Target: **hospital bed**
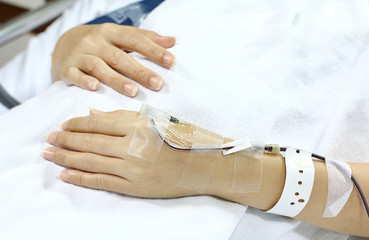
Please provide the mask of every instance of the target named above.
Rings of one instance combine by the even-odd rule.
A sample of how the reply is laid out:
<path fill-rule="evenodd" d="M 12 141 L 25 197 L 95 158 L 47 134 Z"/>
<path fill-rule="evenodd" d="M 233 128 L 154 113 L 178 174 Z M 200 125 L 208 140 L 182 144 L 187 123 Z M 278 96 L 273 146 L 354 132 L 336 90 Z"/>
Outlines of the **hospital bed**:
<path fill-rule="evenodd" d="M 134 199 L 87 189 L 76 189 L 61 183 L 55 177 L 60 167 L 50 165 L 37 158 L 39 152 L 45 145 L 43 135 L 57 128 L 66 118 L 82 115 L 89 106 L 108 111 L 121 108 L 136 110 L 142 102 L 149 101 L 156 106 L 216 131 L 222 131 L 231 137 L 237 138 L 254 129 L 270 129 L 273 121 L 275 130 L 273 137 L 275 141 L 346 159 L 361 158 L 365 161 L 368 155 L 365 146 L 345 141 L 353 131 L 358 134 L 355 141 L 364 140 L 368 133 L 364 118 L 349 118 L 362 114 L 362 108 L 366 106 L 365 91 L 367 85 L 362 76 L 367 75 L 363 63 L 369 52 L 363 47 L 360 51 L 344 41 L 332 42 L 324 38 L 325 34 L 354 42 L 359 46 L 365 46 L 358 35 L 349 36 L 337 29 L 323 25 L 324 35 L 310 28 L 314 18 L 304 15 L 304 10 L 327 18 L 325 23 L 340 19 L 329 6 L 330 2 L 326 0 L 327 8 L 320 1 L 302 6 L 295 6 L 294 15 L 273 14 L 283 1 L 270 1 L 262 11 L 265 15 L 253 16 L 253 12 L 247 12 L 251 17 L 253 25 L 245 23 L 249 36 L 256 37 L 247 42 L 237 43 L 244 35 L 237 33 L 235 39 L 229 37 L 232 29 L 222 28 L 225 33 L 218 37 L 220 42 L 233 41 L 238 48 L 228 47 L 223 56 L 227 59 L 227 69 L 231 70 L 233 78 L 240 79 L 245 76 L 256 81 L 237 81 L 232 85 L 225 85 L 211 79 L 228 79 L 230 75 L 223 72 L 204 72 L 188 55 L 189 48 L 210 53 L 210 57 L 199 55 L 217 70 L 223 67 L 210 52 L 217 47 L 198 38 L 198 43 L 194 44 L 189 37 L 181 33 L 191 30 L 200 35 L 205 29 L 196 26 L 193 21 L 174 21 L 183 31 L 178 30 L 177 26 L 166 26 L 164 15 L 176 20 L 177 15 L 184 18 L 184 13 L 192 10 L 192 5 L 182 2 L 183 12 L 171 13 L 171 4 L 169 0 L 163 14 L 154 13 L 144 27 L 174 33 L 182 40 L 174 50 L 180 60 L 178 66 L 171 71 L 159 68 L 137 55 L 132 55 L 147 67 L 152 67 L 161 75 L 170 80 L 161 92 L 157 94 L 144 89 L 136 99 L 128 100 L 105 86 L 98 92 L 93 94 L 75 87 L 67 87 L 60 81 L 41 94 L 3 116 L 0 120 L 1 129 L 4 136 L 17 136 L 13 133 L 29 132 L 23 139 L 14 138 L 14 143 L 9 143 L 8 137 L 0 138 L 3 148 L 0 153 L 4 159 L 13 159 L 0 166 L 7 174 L 4 179 L 14 178 L 14 189 L 2 190 L 5 196 L 16 197 L 12 193 L 18 193 L 24 198 L 29 197 L 29 201 L 20 203 L 7 201 L 11 209 L 22 209 L 27 215 L 19 217 L 8 212 L 9 222 L 0 222 L 0 226 L 6 226 L 5 235 L 14 232 L 10 223 L 21 222 L 25 233 L 36 233 L 38 225 L 34 219 L 47 226 L 40 240 L 57 231 L 60 235 L 53 235 L 56 239 L 66 237 L 65 233 L 58 231 L 60 222 L 53 213 L 63 213 L 62 219 L 72 221 L 63 227 L 86 237 L 100 238 L 104 232 L 112 239 L 119 239 L 119 233 L 127 238 L 143 236 L 145 231 L 151 232 L 153 238 L 170 239 L 189 236 L 191 231 L 185 231 L 188 222 L 201 226 L 194 236 L 211 238 L 211 232 L 216 231 L 227 225 L 228 238 L 241 218 L 241 222 L 230 239 L 346 239 L 352 237 L 318 228 L 292 219 L 267 214 L 255 209 L 224 202 L 217 199 L 203 197 L 162 201 Z M 257 85 L 260 79 L 271 85 L 281 84 L 285 99 L 276 117 L 261 115 L 259 110 L 266 106 L 270 109 L 268 101 L 275 103 L 272 89 Z M 343 15 L 351 10 L 356 13 L 352 18 L 345 18 L 348 30 L 351 25 L 365 30 L 364 20 L 358 27 L 354 24 L 357 19 L 365 18 L 366 6 L 357 2 L 354 6 L 350 3 L 334 10 Z M 275 23 L 292 22 L 301 28 L 280 30 Z M 210 30 L 213 25 L 222 26 L 224 19 L 220 20 L 213 16 L 213 21 L 201 20 Z M 90 7 L 95 11 L 80 18 L 80 23 L 86 22 L 98 12 L 100 5 Z M 29 188 L 30 195 L 20 193 L 25 181 L 35 188 Z M 172 219 L 172 229 L 162 229 L 167 219 Z M 337 68 L 348 78 L 340 78 L 331 71 Z M 157 215 L 146 215 L 141 209 L 154 209 Z M 205 98 L 201 91 L 211 85 L 211 92 Z M 97 224 L 93 214 L 99 214 L 105 221 Z M 237 96 L 235 89 L 245 89 L 245 96 Z M 233 21 L 245 14 L 235 11 Z M 301 32 L 310 34 L 313 41 L 301 36 Z M 16 151 L 16 145 L 25 146 L 24 151 Z M 93 232 L 100 227 L 110 229 L 108 231 Z M 319 43 L 335 46 L 326 50 Z M 50 198 L 60 205 L 55 207 L 49 202 Z M 254 122 L 248 117 L 251 113 L 258 121 Z M 349 126 L 360 126 L 360 133 Z M 333 108 L 338 100 L 342 104 L 337 108 Z M 137 229 L 129 220 L 141 225 Z M 245 54 L 241 58 L 236 51 L 241 51 Z M 29 172 L 25 177 L 16 174 Z M 109 228 L 110 219 L 116 222 Z M 313 62 L 306 58 L 307 54 L 313 58 Z M 78 226 L 78 222 L 84 222 L 83 228 Z M 175 232 L 182 232 L 183 236 L 176 236 Z M 22 118 L 26 118 L 28 124 L 22 123 Z M 342 146 L 338 155 L 336 146 Z M 131 216 L 130 220 L 124 219 L 124 215 Z M 326 97 L 329 90 L 333 98 Z M 284 39 L 292 40 L 286 45 Z M 225 6 L 216 5 L 217 10 Z M 253 28 L 255 24 L 264 28 Z M 228 96 L 234 96 L 234 101 L 230 100 Z M 122 215 L 116 213 L 126 209 Z M 33 74 L 29 68 L 24 70 Z M 93 2 L 85 0 L 84 4 Z M 190 88 L 196 84 L 197 89 Z M 15 236 L 23 234 L 18 231 Z M 234 117 L 227 118 L 222 115 Z M 68 25 L 63 30 L 72 26 Z"/>

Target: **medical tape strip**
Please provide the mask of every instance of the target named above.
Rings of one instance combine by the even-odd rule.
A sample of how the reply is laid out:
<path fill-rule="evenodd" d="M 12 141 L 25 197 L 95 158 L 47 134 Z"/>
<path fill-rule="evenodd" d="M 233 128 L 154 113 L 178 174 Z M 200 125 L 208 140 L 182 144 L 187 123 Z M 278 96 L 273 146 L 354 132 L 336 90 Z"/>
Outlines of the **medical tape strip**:
<path fill-rule="evenodd" d="M 135 157 L 152 162 L 155 161 L 161 149 L 169 123 L 170 116 L 154 108 L 144 104 L 141 109 L 139 118 L 136 125 L 128 150 L 128 154 Z"/>
<path fill-rule="evenodd" d="M 263 151 L 253 149 L 249 148 L 238 152 L 234 154 L 234 172 L 232 184 L 232 191 L 242 193 L 256 192 L 260 192 L 262 182 L 263 170 Z"/>
<path fill-rule="evenodd" d="M 351 174 L 352 174 L 350 166 L 347 163 L 327 158 L 325 159 L 326 163 L 328 178 L 328 192 L 326 206 L 324 211 L 323 216 L 329 218 L 336 217 L 345 205 L 353 189 L 353 184 L 351 180 Z"/>
<path fill-rule="evenodd" d="M 210 184 L 222 153 L 221 149 L 224 142 L 224 137 L 207 131 L 194 125 L 183 122 L 159 110 L 147 105 L 143 105 L 128 150 L 128 154 L 137 158 L 152 162 L 155 162 L 162 148 L 167 145 L 176 148 L 180 151 L 188 151 L 186 162 L 176 186 L 186 189 L 195 191 L 199 193 L 204 193 Z M 263 148 L 251 148 L 246 140 L 243 139 L 232 143 L 239 145 L 235 148 L 229 150 L 228 153 L 237 152 L 233 155 L 234 173 L 232 188 L 233 191 L 243 193 L 260 191 L 262 176 L 262 158 Z M 192 136 L 187 132 L 182 132 L 177 127 L 182 125 L 184 127 L 189 126 L 193 132 Z M 245 161 L 245 159 L 252 157 L 255 161 Z M 242 151 L 240 150 L 248 148 Z"/>
<path fill-rule="evenodd" d="M 228 155 L 233 154 L 234 170 L 233 174 L 232 189 L 233 192 L 245 193 L 254 192 L 260 192 L 262 182 L 263 168 L 263 159 L 264 148 L 252 143 L 248 137 L 246 137 L 222 145 L 222 148 L 230 148 L 223 151 L 223 155 Z"/>
<path fill-rule="evenodd" d="M 223 154 L 223 155 L 227 155 L 244 150 L 248 148 L 252 147 L 250 139 L 248 137 L 244 137 L 244 138 L 229 142 L 222 145 L 222 148 L 224 149 L 230 147 L 230 149 L 223 150 Z"/>
<path fill-rule="evenodd" d="M 274 207 L 266 212 L 290 217 L 292 218 L 298 215 L 304 208 L 308 202 L 313 188 L 315 171 L 314 165 L 312 160 L 311 153 L 296 149 L 288 147 L 284 155 L 286 168 L 286 175 L 284 188 L 281 196 L 279 200 Z"/>
<path fill-rule="evenodd" d="M 208 134 L 200 128 L 196 128 L 193 134 L 193 140 L 192 149 L 188 155 L 185 165 L 183 169 L 180 177 L 177 183 L 177 187 L 198 192 L 199 193 L 205 193 L 211 183 L 212 178 L 217 167 L 219 160 L 221 156 L 221 151 L 213 150 L 205 150 L 208 149 L 219 148 L 224 142 L 224 138 L 221 136 L 213 134 Z"/>

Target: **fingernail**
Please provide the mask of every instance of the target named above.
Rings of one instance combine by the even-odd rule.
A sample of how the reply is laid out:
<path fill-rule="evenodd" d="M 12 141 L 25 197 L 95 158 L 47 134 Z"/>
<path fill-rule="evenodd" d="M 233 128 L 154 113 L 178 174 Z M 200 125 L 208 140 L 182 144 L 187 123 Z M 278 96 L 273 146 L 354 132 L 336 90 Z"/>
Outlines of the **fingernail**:
<path fill-rule="evenodd" d="M 149 81 L 150 87 L 154 90 L 160 90 L 163 85 L 163 80 L 156 76 L 152 76 L 150 79 L 150 83 Z"/>
<path fill-rule="evenodd" d="M 69 182 L 70 178 L 70 175 L 68 171 L 63 171 L 59 173 L 58 177 L 62 180 L 66 182 Z"/>
<path fill-rule="evenodd" d="M 49 148 L 44 150 L 43 149 L 42 154 L 41 152 L 43 158 L 49 161 L 52 161 L 54 157 L 55 153 L 55 149 Z"/>
<path fill-rule="evenodd" d="M 170 67 L 174 66 L 176 62 L 176 61 L 175 57 L 171 54 L 167 54 L 169 53 L 165 54 L 163 58 L 164 64 Z"/>
<path fill-rule="evenodd" d="M 93 79 L 88 79 L 87 82 L 88 88 L 91 90 L 97 90 L 98 86 L 99 83 L 97 83 L 99 82 Z"/>
<path fill-rule="evenodd" d="M 176 41 L 176 37 L 170 36 L 164 36 L 164 38 L 168 38 L 172 39 Z"/>
<path fill-rule="evenodd" d="M 176 65 L 177 62 L 175 56 L 174 59 L 172 63 L 171 67 L 175 65 Z"/>
<path fill-rule="evenodd" d="M 61 125 L 61 128 L 65 131 L 69 130 L 68 129 L 69 121 L 70 120 L 66 121 Z"/>
<path fill-rule="evenodd" d="M 57 132 L 54 132 L 50 133 L 47 137 L 46 141 L 47 141 L 51 144 L 55 145 L 56 144 Z"/>
<path fill-rule="evenodd" d="M 133 97 L 137 95 L 138 89 L 138 87 L 132 84 L 125 84 L 124 87 L 124 89 L 123 89 L 125 93 L 129 96 Z"/>

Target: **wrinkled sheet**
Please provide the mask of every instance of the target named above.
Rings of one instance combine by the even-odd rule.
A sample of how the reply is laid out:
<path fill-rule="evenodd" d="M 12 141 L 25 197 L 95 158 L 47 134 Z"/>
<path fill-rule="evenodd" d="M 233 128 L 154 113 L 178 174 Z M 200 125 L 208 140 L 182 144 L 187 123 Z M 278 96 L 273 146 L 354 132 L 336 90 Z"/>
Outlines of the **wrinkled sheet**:
<path fill-rule="evenodd" d="M 59 82 L 50 87 L 50 65 L 52 49 L 59 36 L 68 29 L 133 1 L 106 1 L 80 0 L 43 34 L 31 41 L 27 51 L 19 55 L 0 71 L 0 82 L 24 104 L 0 116 L 0 185 L 0 232 L 8 238 L 23 238 L 29 236 L 59 239 L 70 237 L 122 239 L 344 239 L 351 237 L 329 231 L 295 220 L 269 214 L 237 204 L 210 197 L 196 197 L 167 200 L 150 200 L 133 198 L 117 194 L 87 189 L 66 184 L 55 177 L 63 168 L 43 160 L 38 154 L 47 146 L 44 139 L 49 132 L 59 129 L 62 122 L 72 117 L 88 114 L 88 106 L 107 111 L 118 109 L 138 110 L 143 102 L 201 126 L 235 139 L 247 135 L 262 142 L 273 142 L 296 147 L 344 161 L 368 161 L 369 114 L 368 45 L 368 1 L 277 1 L 273 0 L 255 1 L 180 1 L 168 0 L 149 15 L 141 27 L 177 37 L 177 45 L 171 50 L 177 57 L 177 65 L 169 70 L 158 66 L 138 54 L 130 54 L 136 59 L 162 76 L 166 83 L 161 92 L 155 93 L 142 87 L 136 99 L 122 96 L 105 85 L 96 93 L 74 87 L 68 87 Z"/>

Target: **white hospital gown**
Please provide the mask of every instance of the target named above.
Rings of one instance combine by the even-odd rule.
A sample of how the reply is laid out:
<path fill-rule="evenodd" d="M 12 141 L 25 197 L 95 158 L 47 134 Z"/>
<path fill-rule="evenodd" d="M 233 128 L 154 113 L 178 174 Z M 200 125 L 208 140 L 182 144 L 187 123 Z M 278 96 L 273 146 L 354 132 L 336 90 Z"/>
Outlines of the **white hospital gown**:
<path fill-rule="evenodd" d="M 50 70 L 52 50 L 59 36 L 68 29 L 133 1 L 117 1 L 80 0 L 43 34 L 31 40 L 28 49 L 0 70 L 0 81 L 10 93 L 25 104 L 0 116 L 0 137 L 2 162 L 0 166 L 0 181 L 5 184 L 0 191 L 0 201 L 5 202 L 0 207 L 0 232 L 9 237 L 38 236 L 39 240 L 51 236 L 55 239 L 66 238 L 68 230 L 76 236 L 94 239 L 105 237 L 113 239 L 345 239 L 353 237 L 325 230 L 296 220 L 264 213 L 258 210 L 208 197 L 200 197 L 169 200 L 144 200 L 67 185 L 54 178 L 61 167 L 46 162 L 37 155 L 47 145 L 42 138 L 49 132 L 57 129 L 63 121 L 71 117 L 86 114 L 88 106 L 104 110 L 124 109 L 139 110 L 141 103 L 148 103 L 191 122 L 236 139 L 248 135 L 261 141 L 293 146 L 345 161 L 364 161 L 368 160 L 369 81 L 367 81 L 369 57 L 368 44 L 369 10 L 367 1 L 277 1 L 273 0 L 255 1 L 180 1 L 168 0 L 151 13 L 141 27 L 177 37 L 177 45 L 171 50 L 177 57 L 177 64 L 171 71 L 158 66 L 137 54 L 131 55 L 162 76 L 166 82 L 163 90 L 158 94 L 142 87 L 136 99 L 125 97 L 104 86 L 96 93 L 57 83 L 50 88 Z"/>

